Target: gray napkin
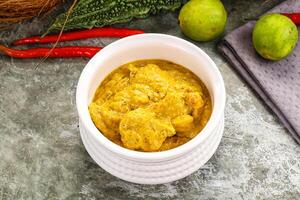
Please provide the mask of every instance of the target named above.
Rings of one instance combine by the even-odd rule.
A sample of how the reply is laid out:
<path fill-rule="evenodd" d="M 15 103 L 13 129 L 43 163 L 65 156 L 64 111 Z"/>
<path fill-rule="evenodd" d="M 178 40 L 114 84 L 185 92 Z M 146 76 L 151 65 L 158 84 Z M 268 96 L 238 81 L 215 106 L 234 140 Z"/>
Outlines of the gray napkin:
<path fill-rule="evenodd" d="M 242 77 L 257 93 L 278 117 L 289 131 L 296 141 L 300 144 L 300 46 L 299 42 L 291 55 L 285 59 L 277 62 L 268 61 L 260 57 L 255 51 L 252 45 L 251 35 L 255 22 L 251 21 L 235 30 L 229 34 L 219 43 L 218 48 L 219 50 L 231 64 L 232 66 Z M 300 0 L 287 0 L 274 8 L 269 12 L 300 12 Z"/>

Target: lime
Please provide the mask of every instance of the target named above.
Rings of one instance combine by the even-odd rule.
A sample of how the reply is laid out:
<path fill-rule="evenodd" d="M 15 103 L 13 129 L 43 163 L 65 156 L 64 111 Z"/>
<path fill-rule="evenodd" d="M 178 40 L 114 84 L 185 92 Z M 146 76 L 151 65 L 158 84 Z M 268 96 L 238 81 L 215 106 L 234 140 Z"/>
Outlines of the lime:
<path fill-rule="evenodd" d="M 253 44 L 256 51 L 263 57 L 267 59 L 275 61 L 283 58 L 289 55 L 293 50 L 297 43 L 298 37 L 298 31 L 296 25 L 287 17 L 283 15 L 279 14 L 267 14 L 259 19 L 256 24 L 253 31 L 252 38 Z"/>
<path fill-rule="evenodd" d="M 220 35 L 224 31 L 226 24 L 227 18 L 227 14 L 225 8 L 220 0 L 191 0 L 183 6 L 180 12 L 179 17 L 180 26 L 183 33 L 190 38 L 197 41 L 209 41 L 214 39 Z"/>

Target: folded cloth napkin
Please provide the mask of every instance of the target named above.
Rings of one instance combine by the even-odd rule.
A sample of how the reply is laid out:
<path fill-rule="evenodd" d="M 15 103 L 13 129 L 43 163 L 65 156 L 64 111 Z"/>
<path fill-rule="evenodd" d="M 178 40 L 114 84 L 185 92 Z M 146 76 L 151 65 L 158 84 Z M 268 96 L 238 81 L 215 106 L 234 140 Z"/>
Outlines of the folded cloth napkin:
<path fill-rule="evenodd" d="M 299 42 L 291 55 L 285 59 L 275 62 L 266 60 L 260 57 L 255 51 L 252 44 L 252 32 L 255 22 L 251 21 L 235 30 L 229 34 L 219 43 L 218 48 L 219 50 L 229 62 L 232 66 L 242 77 L 256 92 L 278 117 L 297 142 L 300 144 L 300 46 Z M 274 8 L 269 12 L 300 12 L 300 0 L 287 0 Z"/>

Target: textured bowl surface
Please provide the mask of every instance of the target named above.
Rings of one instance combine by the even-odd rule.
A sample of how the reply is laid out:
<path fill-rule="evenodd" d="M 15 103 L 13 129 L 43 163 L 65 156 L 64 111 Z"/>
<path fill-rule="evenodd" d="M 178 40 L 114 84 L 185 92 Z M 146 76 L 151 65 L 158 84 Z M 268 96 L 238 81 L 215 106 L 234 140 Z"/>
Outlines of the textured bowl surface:
<path fill-rule="evenodd" d="M 127 181 L 144 184 L 156 184 L 165 183 L 177 180 L 187 176 L 197 170 L 207 162 L 216 150 L 219 144 L 223 133 L 224 125 L 225 87 L 219 70 L 209 56 L 196 46 L 182 39 L 176 37 L 160 34 L 144 34 L 140 35 L 132 36 L 117 41 L 109 45 L 91 59 L 81 74 L 78 84 L 76 96 L 77 109 L 79 114 L 81 138 L 86 149 L 95 162 L 105 170 L 115 176 Z M 196 74 L 202 80 L 209 90 L 213 104 L 213 111 L 210 120 L 202 131 L 192 140 L 181 146 L 167 151 L 148 153 L 129 150 L 119 146 L 113 143 L 103 136 L 93 123 L 88 111 L 88 106 L 92 99 L 97 88 L 106 76 L 115 69 L 123 64 L 142 59 L 159 59 L 168 60 L 184 66 Z"/>

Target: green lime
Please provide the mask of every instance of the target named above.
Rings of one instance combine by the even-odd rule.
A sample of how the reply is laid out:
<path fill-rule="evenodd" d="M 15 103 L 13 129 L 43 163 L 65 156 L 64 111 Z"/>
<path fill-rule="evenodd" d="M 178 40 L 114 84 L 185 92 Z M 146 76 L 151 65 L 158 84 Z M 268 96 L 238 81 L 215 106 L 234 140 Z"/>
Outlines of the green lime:
<path fill-rule="evenodd" d="M 256 51 L 263 57 L 270 60 L 276 61 L 281 59 L 289 55 L 293 50 L 297 43 L 298 37 L 298 31 L 296 25 L 287 17 L 283 15 L 279 14 L 267 14 L 259 19 L 256 24 L 253 31 L 252 38 L 253 44 Z"/>
<path fill-rule="evenodd" d="M 226 24 L 227 18 L 227 14 L 225 8 L 220 0 L 191 0 L 183 6 L 180 12 L 179 17 L 180 26 L 183 33 L 190 38 L 197 41 L 208 41 L 212 40 L 216 38 L 224 31 Z"/>

